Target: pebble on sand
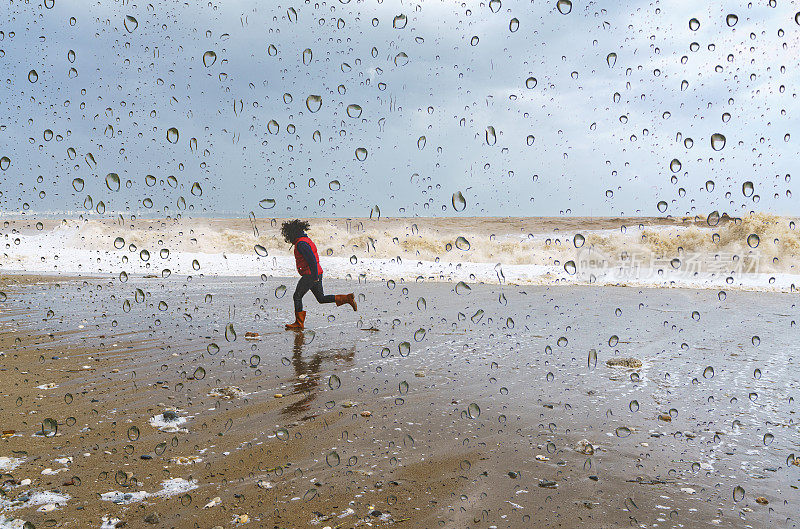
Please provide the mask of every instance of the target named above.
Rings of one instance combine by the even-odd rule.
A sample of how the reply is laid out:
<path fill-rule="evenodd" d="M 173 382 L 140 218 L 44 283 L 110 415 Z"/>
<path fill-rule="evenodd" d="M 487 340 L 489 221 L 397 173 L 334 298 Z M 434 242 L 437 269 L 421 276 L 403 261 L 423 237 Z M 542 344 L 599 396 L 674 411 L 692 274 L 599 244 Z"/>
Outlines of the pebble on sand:
<path fill-rule="evenodd" d="M 595 450 L 593 445 L 586 439 L 582 439 L 576 444 L 575 449 L 578 452 L 587 455 L 593 455 Z"/>
<path fill-rule="evenodd" d="M 227 386 L 214 388 L 208 393 L 208 396 L 229 399 L 239 398 L 244 396 L 246 393 L 236 386 Z"/>
<path fill-rule="evenodd" d="M 217 506 L 221 504 L 222 502 L 221 498 L 219 497 L 214 497 L 210 502 L 206 504 L 203 508 L 206 509 L 212 508 Z"/>
<path fill-rule="evenodd" d="M 764 497 L 757 497 L 755 500 L 757 504 L 765 505 L 769 504 L 769 501 Z"/>
<path fill-rule="evenodd" d="M 640 360 L 633 358 L 612 358 L 606 361 L 607 366 L 612 367 L 638 368 L 641 368 L 643 364 Z"/>

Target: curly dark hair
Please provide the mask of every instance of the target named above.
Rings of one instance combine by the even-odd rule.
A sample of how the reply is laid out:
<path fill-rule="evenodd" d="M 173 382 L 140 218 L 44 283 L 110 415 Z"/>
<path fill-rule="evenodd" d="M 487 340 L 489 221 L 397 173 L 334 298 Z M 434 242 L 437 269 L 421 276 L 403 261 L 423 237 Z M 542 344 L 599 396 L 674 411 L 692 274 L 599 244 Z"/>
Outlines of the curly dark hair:
<path fill-rule="evenodd" d="M 283 221 L 281 228 L 281 232 L 285 240 L 290 244 L 294 244 L 296 240 L 309 230 L 310 226 L 309 222 L 303 220 L 296 219 L 284 222 Z"/>

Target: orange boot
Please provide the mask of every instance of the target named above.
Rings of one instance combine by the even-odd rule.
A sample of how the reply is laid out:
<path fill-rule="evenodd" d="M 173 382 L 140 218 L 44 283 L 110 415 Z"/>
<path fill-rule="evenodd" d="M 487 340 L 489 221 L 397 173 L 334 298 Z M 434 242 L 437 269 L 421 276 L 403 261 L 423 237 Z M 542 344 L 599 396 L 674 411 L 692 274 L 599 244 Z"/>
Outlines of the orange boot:
<path fill-rule="evenodd" d="M 285 327 L 286 330 L 304 330 L 304 324 L 306 316 L 306 311 L 296 311 L 296 319 L 294 323 L 286 324 Z"/>
<path fill-rule="evenodd" d="M 352 307 L 354 311 L 357 311 L 357 304 L 354 297 L 353 293 L 343 295 L 335 295 L 335 302 L 338 307 L 344 304 L 348 304 Z"/>

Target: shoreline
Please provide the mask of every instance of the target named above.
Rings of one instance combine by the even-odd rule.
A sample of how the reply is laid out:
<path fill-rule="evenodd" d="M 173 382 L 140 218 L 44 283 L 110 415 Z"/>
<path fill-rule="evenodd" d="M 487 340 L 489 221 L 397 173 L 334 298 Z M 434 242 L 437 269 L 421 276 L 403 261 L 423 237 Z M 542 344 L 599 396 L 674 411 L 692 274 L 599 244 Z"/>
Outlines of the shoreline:
<path fill-rule="evenodd" d="M 616 282 L 601 283 L 584 281 L 544 281 L 516 282 L 506 281 L 502 283 L 473 280 L 459 281 L 431 278 L 426 278 L 422 281 L 413 281 L 402 279 L 350 279 L 338 277 L 328 278 L 329 280 L 344 281 L 354 281 L 358 284 L 373 283 L 385 283 L 393 280 L 397 285 L 420 284 L 450 284 L 454 286 L 461 283 L 471 286 L 479 285 L 517 287 L 549 287 L 566 288 L 571 287 L 669 290 L 765 293 L 776 294 L 795 294 L 800 287 L 800 274 L 797 275 L 798 287 L 791 285 L 784 288 L 743 285 L 708 285 L 696 284 L 668 285 L 648 283 L 632 283 L 628 284 Z M 64 281 L 93 279 L 118 281 L 118 276 L 113 274 L 106 275 L 97 273 L 90 273 L 83 275 L 72 272 L 31 272 L 23 270 L 0 269 L 0 287 L 4 276 L 25 278 L 21 284 L 29 284 L 41 280 L 56 278 Z M 252 280 L 259 279 L 260 275 L 191 274 L 184 274 L 172 273 L 169 278 L 197 279 L 208 278 Z M 168 279 L 154 274 L 129 273 L 128 278 L 147 279 Z M 268 275 L 266 280 L 283 279 L 295 281 L 299 279 L 299 275 Z"/>

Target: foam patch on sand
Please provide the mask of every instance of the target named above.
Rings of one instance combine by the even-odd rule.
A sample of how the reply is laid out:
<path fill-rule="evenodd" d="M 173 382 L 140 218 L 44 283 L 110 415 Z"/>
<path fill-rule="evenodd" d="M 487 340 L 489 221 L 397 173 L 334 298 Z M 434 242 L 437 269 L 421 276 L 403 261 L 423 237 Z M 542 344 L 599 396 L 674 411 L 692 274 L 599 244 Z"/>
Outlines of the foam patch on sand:
<path fill-rule="evenodd" d="M 197 480 L 188 480 L 181 478 L 171 478 L 162 482 L 162 489 L 154 493 L 149 493 L 145 491 L 129 492 L 112 491 L 107 493 L 101 494 L 101 500 L 106 501 L 110 501 L 117 504 L 128 504 L 142 501 L 150 497 L 170 497 L 176 495 L 185 493 L 198 488 Z"/>
<path fill-rule="evenodd" d="M 4 498 L 0 498 L 0 510 L 5 511 L 16 510 L 29 507 L 40 506 L 48 507 L 39 509 L 40 511 L 47 512 L 53 510 L 57 507 L 65 505 L 72 496 L 66 494 L 49 491 L 38 491 L 27 495 L 24 494 L 15 500 L 9 500 Z M 0 524 L 0 529 L 5 529 L 4 525 Z M 14 520 L 9 520 L 6 522 L 10 523 Z"/>
<path fill-rule="evenodd" d="M 10 472 L 17 468 L 20 464 L 24 462 L 24 458 L 20 458 L 8 457 L 2 456 L 4 457 L 0 457 L 0 471 L 5 472 Z"/>
<path fill-rule="evenodd" d="M 161 414 L 156 415 L 149 420 L 150 425 L 162 431 L 170 433 L 181 432 L 185 432 L 188 430 L 180 427 L 188 421 L 187 417 L 177 415 L 177 410 L 174 411 L 167 411 Z"/>
<path fill-rule="evenodd" d="M 21 519 L 15 518 L 7 518 L 3 515 L 0 515 L 0 529 L 22 529 L 26 521 Z"/>

